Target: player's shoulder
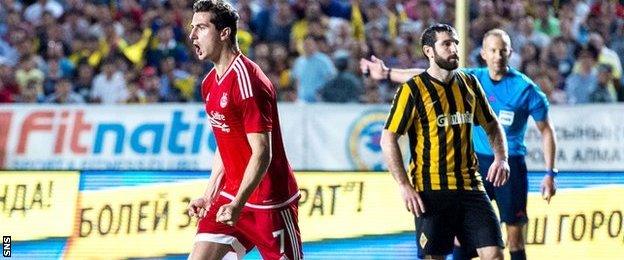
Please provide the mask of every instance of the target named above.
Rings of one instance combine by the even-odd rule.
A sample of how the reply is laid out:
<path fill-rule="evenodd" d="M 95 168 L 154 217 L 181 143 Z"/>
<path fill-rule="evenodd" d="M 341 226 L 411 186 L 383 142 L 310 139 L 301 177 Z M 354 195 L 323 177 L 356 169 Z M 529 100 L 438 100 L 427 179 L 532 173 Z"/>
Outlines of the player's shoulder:
<path fill-rule="evenodd" d="M 236 73 L 241 76 L 249 79 L 255 81 L 251 83 L 254 83 L 259 79 L 261 79 L 266 76 L 262 71 L 260 67 L 253 61 L 241 53 L 234 62 L 233 67 Z"/>
<path fill-rule="evenodd" d="M 522 85 L 526 87 L 529 87 L 533 85 L 536 85 L 533 80 L 523 73 L 514 68 L 510 68 L 508 72 L 508 76 L 513 80 L 515 84 Z"/>
<path fill-rule="evenodd" d="M 488 75 L 488 72 L 486 67 L 476 67 L 472 68 L 462 68 L 458 71 L 464 72 L 462 73 L 473 75 L 477 77 L 477 78 L 481 75 Z"/>
<path fill-rule="evenodd" d="M 513 81 L 513 85 L 520 87 L 520 91 L 524 93 L 532 94 L 536 94 L 539 96 L 545 96 L 545 95 L 539 86 L 529 77 L 525 74 L 515 69 L 511 68 L 509 73 L 512 73 L 514 82 Z"/>
<path fill-rule="evenodd" d="M 268 78 L 257 64 L 241 53 L 236 59 L 233 64 L 233 69 L 236 74 L 242 93 L 249 93 L 247 94 L 243 94 L 244 97 L 249 97 L 253 95 L 251 94 L 259 91 L 266 92 L 272 92 L 273 86 Z"/>
<path fill-rule="evenodd" d="M 480 74 L 482 73 L 480 69 L 481 68 L 463 68 L 459 70 L 457 70 L 457 75 L 465 80 L 466 80 L 467 84 L 473 85 L 477 83 L 481 76 Z"/>

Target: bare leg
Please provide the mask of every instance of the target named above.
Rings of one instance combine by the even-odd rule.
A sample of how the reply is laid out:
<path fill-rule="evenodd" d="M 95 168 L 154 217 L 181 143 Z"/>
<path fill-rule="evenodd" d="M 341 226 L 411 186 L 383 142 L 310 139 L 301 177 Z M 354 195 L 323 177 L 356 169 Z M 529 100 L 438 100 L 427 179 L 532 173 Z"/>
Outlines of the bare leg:
<path fill-rule="evenodd" d="M 193 249 L 191 253 L 188 258 L 188 260 L 221 260 L 228 252 L 232 250 L 231 246 L 227 244 L 216 243 L 212 242 L 199 241 L 194 244 Z"/>
<path fill-rule="evenodd" d="M 500 247 L 496 246 L 485 246 L 487 247 L 482 247 L 477 249 L 478 254 L 481 260 L 503 260 L 504 258 L 503 251 Z"/>
<path fill-rule="evenodd" d="M 524 240 L 522 231 L 523 227 L 523 225 L 522 224 L 518 224 L 512 225 L 507 224 L 506 226 L 507 234 L 507 240 L 510 253 L 511 252 L 522 250 L 524 249 Z"/>
<path fill-rule="evenodd" d="M 427 255 L 423 258 L 425 259 L 442 260 L 446 259 L 446 257 L 444 256 L 431 255 Z"/>

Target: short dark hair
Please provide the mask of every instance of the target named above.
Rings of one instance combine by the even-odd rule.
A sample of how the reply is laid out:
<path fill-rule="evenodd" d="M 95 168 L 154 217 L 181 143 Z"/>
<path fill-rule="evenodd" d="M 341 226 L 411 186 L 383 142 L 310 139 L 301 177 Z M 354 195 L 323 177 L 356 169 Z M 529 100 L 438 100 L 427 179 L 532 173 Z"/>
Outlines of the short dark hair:
<path fill-rule="evenodd" d="M 193 10 L 195 13 L 200 12 L 209 12 L 213 14 L 213 16 L 210 21 L 219 31 L 225 28 L 230 28 L 231 32 L 230 37 L 230 41 L 233 46 L 237 46 L 236 33 L 237 35 L 237 22 L 239 19 L 239 15 L 236 9 L 229 3 L 223 0 L 197 0 L 193 5 Z"/>
<path fill-rule="evenodd" d="M 422 47 L 427 46 L 433 47 L 435 46 L 436 38 L 436 34 L 440 32 L 446 32 L 452 35 L 452 34 L 456 34 L 456 30 L 451 26 L 447 24 L 436 24 L 429 27 L 422 33 L 421 38 L 421 45 Z M 422 51 L 424 55 L 424 47 Z"/>
<path fill-rule="evenodd" d="M 590 44 L 586 44 L 588 45 L 577 45 L 574 51 L 574 56 L 577 60 L 583 53 L 587 53 L 592 59 L 597 60 L 599 56 L 599 52 L 597 48 Z"/>

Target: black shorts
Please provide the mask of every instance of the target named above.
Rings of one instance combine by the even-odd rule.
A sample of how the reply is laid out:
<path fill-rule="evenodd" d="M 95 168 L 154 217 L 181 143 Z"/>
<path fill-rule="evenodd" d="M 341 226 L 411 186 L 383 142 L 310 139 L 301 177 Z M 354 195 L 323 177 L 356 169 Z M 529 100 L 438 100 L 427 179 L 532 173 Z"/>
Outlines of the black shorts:
<path fill-rule="evenodd" d="M 419 193 L 425 205 L 425 213 L 415 219 L 416 225 L 416 239 L 419 257 L 423 258 L 427 255 L 446 255 L 451 253 L 454 245 L 454 238 L 457 237 L 461 244 L 473 248 L 479 248 L 489 246 L 495 246 L 504 247 L 498 219 L 486 194 L 481 191 L 428 191 Z"/>
<path fill-rule="evenodd" d="M 495 200 L 499 211 L 501 222 L 508 224 L 524 224 L 528 222 L 527 211 L 528 181 L 527 172 L 527 168 L 524 156 L 510 156 L 508 160 L 510 168 L 510 175 L 506 184 L 500 187 L 494 187 L 492 183 L 485 180 L 490 166 L 494 162 L 494 157 L 480 154 L 477 154 L 479 162 L 479 170 L 483 177 L 484 183 L 487 193 L 491 200 Z"/>

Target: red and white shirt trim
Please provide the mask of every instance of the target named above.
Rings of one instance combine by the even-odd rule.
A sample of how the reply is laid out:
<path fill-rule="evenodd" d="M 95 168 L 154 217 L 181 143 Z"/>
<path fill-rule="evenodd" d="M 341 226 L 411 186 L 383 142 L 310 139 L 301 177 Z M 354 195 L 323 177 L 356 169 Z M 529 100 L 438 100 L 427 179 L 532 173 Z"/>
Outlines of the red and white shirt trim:
<path fill-rule="evenodd" d="M 247 68 L 242 61 L 239 56 L 234 62 L 232 66 L 238 77 L 238 83 L 240 92 L 243 100 L 253 96 L 253 95 L 250 78 L 249 79 L 249 74 Z"/>
<path fill-rule="evenodd" d="M 287 200 L 281 203 L 272 205 L 261 205 L 249 203 L 245 203 L 245 206 L 250 208 L 257 209 L 271 209 L 280 208 L 285 206 L 291 203 L 297 199 L 298 199 L 300 195 L 300 194 L 299 190 L 294 195 Z M 235 196 L 232 195 L 224 191 L 220 191 L 220 195 L 231 200 L 235 200 Z"/>

